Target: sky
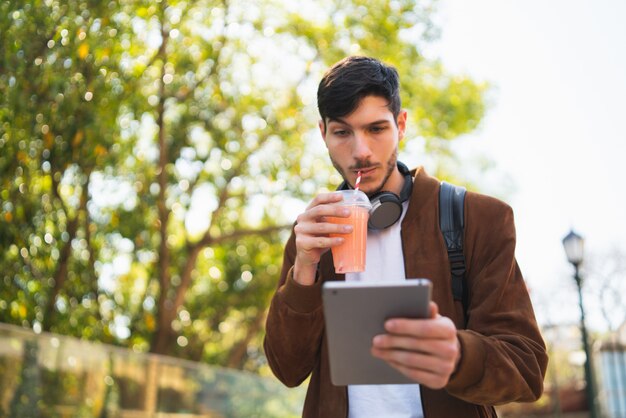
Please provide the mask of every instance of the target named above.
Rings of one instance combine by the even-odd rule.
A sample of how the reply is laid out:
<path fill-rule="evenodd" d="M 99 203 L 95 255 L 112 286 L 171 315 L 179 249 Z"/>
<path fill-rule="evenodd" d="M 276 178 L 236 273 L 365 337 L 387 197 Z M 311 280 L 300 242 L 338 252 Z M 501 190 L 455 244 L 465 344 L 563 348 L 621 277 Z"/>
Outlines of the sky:
<path fill-rule="evenodd" d="M 618 247 L 626 255 L 626 178 L 623 161 L 626 157 L 626 131 L 623 126 L 626 115 L 626 2 L 621 0 L 471 0 L 440 0 L 436 21 L 441 29 L 441 38 L 428 49 L 428 54 L 440 58 L 450 72 L 467 75 L 491 85 L 488 95 L 489 109 L 478 130 L 457 140 L 454 150 L 469 163 L 477 155 L 489 156 L 496 164 L 496 168 L 477 183 L 513 185 L 504 198 L 515 210 L 517 237 L 517 258 L 529 286 L 540 323 L 576 323 L 580 316 L 572 269 L 566 260 L 561 241 L 571 228 L 584 237 L 586 254 L 606 254 L 611 248 Z M 601 330 L 605 323 L 593 298 L 585 299 L 589 327 Z"/>

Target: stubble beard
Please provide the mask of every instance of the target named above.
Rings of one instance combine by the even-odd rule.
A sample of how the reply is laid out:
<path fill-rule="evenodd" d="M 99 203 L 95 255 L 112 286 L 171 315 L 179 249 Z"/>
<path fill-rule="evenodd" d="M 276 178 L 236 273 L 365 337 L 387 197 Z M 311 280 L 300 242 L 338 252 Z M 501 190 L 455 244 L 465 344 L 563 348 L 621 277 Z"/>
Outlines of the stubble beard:
<path fill-rule="evenodd" d="M 384 190 L 384 187 L 397 165 L 397 160 L 398 152 L 397 147 L 388 160 L 386 164 L 386 170 L 385 175 L 381 183 L 372 191 L 366 192 L 367 196 L 371 196 Z M 353 185 L 348 180 L 346 171 L 330 156 L 331 161 L 334 167 L 339 173 L 347 184 L 349 184 L 352 189 Z M 351 171 L 366 168 L 373 166 L 367 159 L 363 161 L 358 161 L 347 169 Z"/>

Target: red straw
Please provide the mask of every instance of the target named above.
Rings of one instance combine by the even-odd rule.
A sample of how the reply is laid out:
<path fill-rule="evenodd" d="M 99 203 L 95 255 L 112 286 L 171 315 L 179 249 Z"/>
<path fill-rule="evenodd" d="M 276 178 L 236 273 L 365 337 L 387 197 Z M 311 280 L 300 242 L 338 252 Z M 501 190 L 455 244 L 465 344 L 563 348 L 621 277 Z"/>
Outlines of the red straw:
<path fill-rule="evenodd" d="M 355 185 L 355 190 L 359 191 L 359 188 L 361 180 L 361 171 L 358 171 L 357 177 Z"/>

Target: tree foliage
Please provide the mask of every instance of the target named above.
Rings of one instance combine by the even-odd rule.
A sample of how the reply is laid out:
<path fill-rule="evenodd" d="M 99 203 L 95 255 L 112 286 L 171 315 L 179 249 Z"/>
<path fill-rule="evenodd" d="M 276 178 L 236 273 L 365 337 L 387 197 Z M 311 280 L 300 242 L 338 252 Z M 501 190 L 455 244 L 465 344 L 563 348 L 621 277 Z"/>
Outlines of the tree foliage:
<path fill-rule="evenodd" d="M 611 333 L 616 333 L 620 326 L 626 325 L 626 306 L 624 302 L 626 291 L 626 284 L 624 280 L 626 273 L 626 250 L 617 246 L 613 246 L 607 250 L 592 253 L 587 256 L 583 271 L 583 284 L 587 299 L 600 308 L 590 311 L 600 313 L 604 322 L 604 328 Z"/>
<path fill-rule="evenodd" d="M 348 54 L 370 54 L 395 65 L 402 76 L 403 104 L 410 112 L 414 138 L 421 138 L 430 150 L 476 127 L 484 112 L 483 87 L 467 78 L 448 74 L 440 63 L 420 53 L 438 34 L 431 20 L 435 2 L 400 0 L 303 1 L 128 1 L 48 0 L 28 2 L 0 1 L 0 186 L 0 248 L 0 320 L 161 353 L 255 370 L 264 362 L 258 348 L 267 304 L 276 284 L 284 242 L 294 215 L 292 209 L 322 187 L 336 183 L 316 132 L 315 88 L 323 70 Z"/>

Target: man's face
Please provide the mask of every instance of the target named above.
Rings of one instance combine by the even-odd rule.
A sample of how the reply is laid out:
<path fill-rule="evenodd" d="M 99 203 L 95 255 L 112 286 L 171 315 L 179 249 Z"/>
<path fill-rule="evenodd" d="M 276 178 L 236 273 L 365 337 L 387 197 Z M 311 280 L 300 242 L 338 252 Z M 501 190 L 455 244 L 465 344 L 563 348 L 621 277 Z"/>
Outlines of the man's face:
<path fill-rule="evenodd" d="M 361 101 L 355 111 L 344 117 L 336 119 L 327 119 L 325 128 L 322 120 L 320 128 L 333 165 L 348 183 L 354 187 L 359 170 L 362 174 L 360 186 L 360 190 L 369 195 L 384 190 L 392 190 L 396 187 L 389 187 L 390 178 L 396 171 L 396 165 L 398 144 L 404 135 L 406 124 L 406 111 L 401 111 L 396 122 L 387 105 L 387 100 L 378 96 L 366 96 Z"/>

